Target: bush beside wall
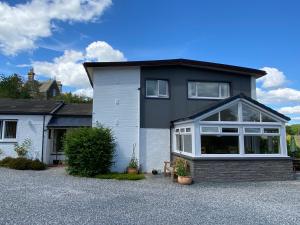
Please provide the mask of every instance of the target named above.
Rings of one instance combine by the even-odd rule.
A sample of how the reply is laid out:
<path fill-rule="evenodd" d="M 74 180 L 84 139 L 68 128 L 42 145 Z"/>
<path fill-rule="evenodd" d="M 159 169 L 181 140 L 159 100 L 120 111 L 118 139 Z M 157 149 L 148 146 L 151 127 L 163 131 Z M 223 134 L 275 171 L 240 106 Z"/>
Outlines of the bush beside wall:
<path fill-rule="evenodd" d="M 74 175 L 85 176 L 90 177 L 94 176 L 98 174 L 102 174 L 109 173 L 110 169 L 113 164 L 114 151 L 115 143 L 115 139 L 113 135 L 111 130 L 102 126 L 91 128 L 81 128 L 70 130 L 66 135 L 64 141 L 64 150 L 66 158 L 67 166 L 67 170 L 69 174 Z"/>
<path fill-rule="evenodd" d="M 7 157 L 0 161 L 0 166 L 18 170 L 44 170 L 48 167 L 44 163 L 36 159 L 37 160 L 33 160 L 21 157 L 15 158 L 9 157 Z"/>

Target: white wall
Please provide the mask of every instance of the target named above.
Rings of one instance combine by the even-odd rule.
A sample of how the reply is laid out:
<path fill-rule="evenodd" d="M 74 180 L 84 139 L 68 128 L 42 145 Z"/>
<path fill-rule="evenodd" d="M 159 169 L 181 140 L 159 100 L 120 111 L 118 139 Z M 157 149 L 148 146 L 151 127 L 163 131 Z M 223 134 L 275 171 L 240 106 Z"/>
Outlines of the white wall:
<path fill-rule="evenodd" d="M 0 115 L 0 120 L 4 119 L 8 119 L 17 120 L 17 133 L 16 140 L 20 145 L 25 139 L 29 138 L 32 143 L 32 147 L 30 150 L 29 155 L 37 158 L 41 160 L 42 154 L 43 127 L 43 116 L 39 115 Z M 0 142 L 0 147 L 4 153 L 1 157 L 11 156 L 15 157 L 17 156 L 14 150 L 14 146 L 16 142 Z M 45 120 L 45 127 L 48 122 L 46 117 Z M 44 139 L 47 139 L 46 133 L 45 135 Z M 45 147 L 44 149 L 44 158 L 45 156 Z"/>
<path fill-rule="evenodd" d="M 164 161 L 170 161 L 170 131 L 171 130 L 167 129 L 140 128 L 140 161 L 142 168 L 142 170 L 146 172 L 150 172 L 154 169 L 163 171 Z"/>
<path fill-rule="evenodd" d="M 136 144 L 136 157 L 139 158 L 139 137 L 140 115 L 140 101 L 139 97 L 140 79 L 140 69 L 137 67 L 131 67 L 127 68 L 101 68 L 94 70 L 93 81 L 94 86 L 93 107 L 93 127 L 98 122 L 107 127 L 112 129 L 117 140 L 115 163 L 115 165 L 111 170 L 120 171 L 124 171 L 128 165 L 130 158 L 131 158 L 133 145 Z"/>

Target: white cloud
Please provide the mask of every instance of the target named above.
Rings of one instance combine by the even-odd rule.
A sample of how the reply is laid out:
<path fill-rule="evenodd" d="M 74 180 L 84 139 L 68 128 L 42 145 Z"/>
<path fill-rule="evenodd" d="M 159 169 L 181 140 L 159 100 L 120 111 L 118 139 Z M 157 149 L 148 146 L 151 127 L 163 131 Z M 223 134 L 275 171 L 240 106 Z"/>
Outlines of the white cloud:
<path fill-rule="evenodd" d="M 63 85 L 70 86 L 77 88 L 82 89 L 79 93 L 84 92 L 83 89 L 89 88 L 90 86 L 87 75 L 82 65 L 83 62 L 87 60 L 90 61 L 103 61 L 102 59 L 113 61 L 122 61 L 126 60 L 126 59 L 121 51 L 112 48 L 108 43 L 101 41 L 91 43 L 84 52 L 77 51 L 71 50 L 66 50 L 62 56 L 54 58 L 52 62 L 42 61 L 35 61 L 31 63 L 37 75 L 45 76 L 51 78 L 55 78 L 61 81 Z M 86 91 L 87 95 L 91 93 L 90 91 Z"/>
<path fill-rule="evenodd" d="M 23 4 L 19 4 L 12 6 L 4 2 L 0 2 L 0 51 L 7 55 L 14 55 L 23 50 L 27 50 L 35 48 L 35 43 L 38 39 L 51 36 L 53 31 L 57 29 L 53 21 L 78 22 L 94 21 L 102 15 L 105 9 L 112 4 L 112 0 L 34 0 Z"/>
<path fill-rule="evenodd" d="M 300 91 L 295 89 L 289 88 L 280 88 L 272 90 L 263 90 L 259 88 L 257 88 L 257 97 L 259 101 L 265 104 L 275 104 L 284 103 L 284 104 L 300 102 Z"/>
<path fill-rule="evenodd" d="M 73 92 L 73 94 L 75 94 L 81 96 L 93 97 L 93 89 L 91 88 L 86 88 L 84 89 L 79 89 Z"/>
<path fill-rule="evenodd" d="M 300 121 L 300 117 L 292 117 L 291 120 L 298 121 Z"/>
<path fill-rule="evenodd" d="M 296 105 L 298 106 L 284 107 L 280 108 L 279 111 L 279 112 L 287 114 L 300 114 L 300 105 Z"/>
<path fill-rule="evenodd" d="M 267 72 L 267 75 L 264 76 L 258 79 L 257 80 L 258 83 L 262 83 L 262 87 L 265 88 L 269 88 L 269 89 L 281 87 L 287 82 L 286 77 L 283 72 L 277 69 L 277 68 L 268 67 L 264 67 L 260 69 L 263 70 Z"/>

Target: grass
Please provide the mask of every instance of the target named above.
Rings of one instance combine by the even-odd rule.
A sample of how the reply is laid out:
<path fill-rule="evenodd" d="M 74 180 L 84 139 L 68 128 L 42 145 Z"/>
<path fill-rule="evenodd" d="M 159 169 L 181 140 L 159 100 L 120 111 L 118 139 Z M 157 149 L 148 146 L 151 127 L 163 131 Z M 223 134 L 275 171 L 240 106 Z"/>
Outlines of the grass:
<path fill-rule="evenodd" d="M 108 179 L 125 180 L 140 180 L 145 179 L 145 178 L 144 174 L 133 174 L 117 173 L 110 173 L 108 174 L 100 174 L 95 176 L 96 178 L 101 179 Z"/>

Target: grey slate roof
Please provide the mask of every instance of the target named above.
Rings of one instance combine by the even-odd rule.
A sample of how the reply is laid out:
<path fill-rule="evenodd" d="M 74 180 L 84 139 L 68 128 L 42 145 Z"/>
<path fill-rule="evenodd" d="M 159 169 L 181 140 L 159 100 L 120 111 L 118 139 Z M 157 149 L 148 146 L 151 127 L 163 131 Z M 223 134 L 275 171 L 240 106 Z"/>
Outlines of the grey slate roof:
<path fill-rule="evenodd" d="M 39 115 L 50 114 L 63 104 L 63 101 L 47 100 L 23 99 L 0 99 L 0 114 L 9 114 L 14 115 L 18 114 L 23 115 Z"/>
<path fill-rule="evenodd" d="M 65 104 L 55 112 L 55 115 L 66 116 L 92 116 L 92 104 L 84 103 L 67 103 Z"/>
<path fill-rule="evenodd" d="M 47 126 L 47 127 L 52 128 L 60 128 L 79 127 L 91 127 L 92 125 L 92 117 L 80 116 L 75 116 L 69 117 L 71 116 L 61 116 L 57 117 L 55 116 L 56 117 L 52 117 Z"/>
<path fill-rule="evenodd" d="M 42 92 L 47 92 L 55 80 L 49 80 L 47 81 L 42 83 L 40 87 L 39 86 L 39 91 Z"/>

